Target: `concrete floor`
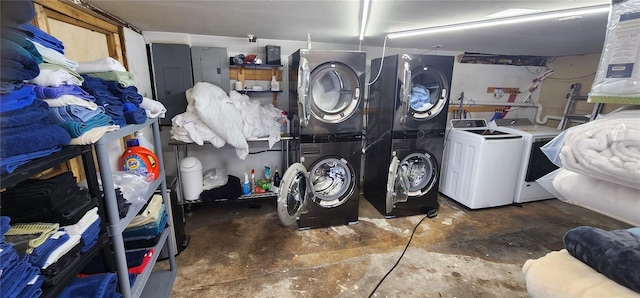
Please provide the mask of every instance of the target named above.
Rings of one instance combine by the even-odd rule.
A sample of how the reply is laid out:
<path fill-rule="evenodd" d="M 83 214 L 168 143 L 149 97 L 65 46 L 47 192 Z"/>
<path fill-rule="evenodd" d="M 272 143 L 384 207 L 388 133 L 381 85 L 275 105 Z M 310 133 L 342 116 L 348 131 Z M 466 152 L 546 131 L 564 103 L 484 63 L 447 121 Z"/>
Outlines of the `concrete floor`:
<path fill-rule="evenodd" d="M 275 200 L 249 205 L 245 202 L 195 205 L 187 221 L 186 229 L 191 238 L 190 245 L 177 257 L 178 273 L 171 297 L 367 297 L 401 256 L 414 228 L 425 216 L 386 219 L 361 197 L 359 223 L 351 226 L 342 226 L 302 231 L 282 226 L 276 214 Z M 554 200 L 527 203 L 521 206 L 509 206 L 479 210 L 471 210 L 445 197 L 440 197 L 440 211 L 436 218 L 426 219 L 420 223 L 406 252 L 397 266 L 374 292 L 372 297 L 527 297 L 526 285 L 521 273 L 522 264 L 528 259 L 541 257 L 550 251 L 562 248 L 562 237 L 566 231 L 580 225 L 587 225 L 610 230 L 630 227 L 628 225 L 586 209 Z"/>

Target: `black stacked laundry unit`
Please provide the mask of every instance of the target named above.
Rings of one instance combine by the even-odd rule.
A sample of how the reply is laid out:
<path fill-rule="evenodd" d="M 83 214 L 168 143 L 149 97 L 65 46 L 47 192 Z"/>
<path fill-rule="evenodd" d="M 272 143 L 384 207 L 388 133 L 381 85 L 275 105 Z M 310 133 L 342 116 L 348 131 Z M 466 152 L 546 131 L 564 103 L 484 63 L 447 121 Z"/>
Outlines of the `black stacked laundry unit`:
<path fill-rule="evenodd" d="M 388 218 L 420 214 L 426 214 L 431 217 L 436 216 L 438 208 L 438 181 L 444 146 L 444 139 L 447 117 L 454 58 L 449 56 L 399 54 L 371 60 L 371 74 L 376 74 L 381 68 L 380 75 L 370 87 L 367 121 L 367 148 L 365 156 L 364 177 L 364 196 L 381 214 Z"/>
<path fill-rule="evenodd" d="M 292 155 L 289 159 L 295 162 L 283 175 L 278 200 L 278 213 L 283 224 L 305 229 L 358 223 L 359 195 L 359 179 L 362 139 L 364 90 L 365 86 L 366 54 L 362 52 L 301 49 L 289 56 L 289 76 L 290 96 L 289 117 L 291 121 L 293 140 L 289 142 Z"/>

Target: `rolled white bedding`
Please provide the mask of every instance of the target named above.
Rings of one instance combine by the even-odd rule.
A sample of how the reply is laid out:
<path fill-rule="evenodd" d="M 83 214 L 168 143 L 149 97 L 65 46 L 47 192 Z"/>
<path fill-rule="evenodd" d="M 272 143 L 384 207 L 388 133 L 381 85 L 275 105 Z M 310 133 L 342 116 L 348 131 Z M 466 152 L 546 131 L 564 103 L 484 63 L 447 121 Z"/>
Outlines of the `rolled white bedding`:
<path fill-rule="evenodd" d="M 566 169 L 598 179 L 635 188 L 640 190 L 640 109 L 633 109 L 610 114 L 600 119 L 571 128 L 566 131 L 565 141 L 560 154 L 562 164 Z"/>

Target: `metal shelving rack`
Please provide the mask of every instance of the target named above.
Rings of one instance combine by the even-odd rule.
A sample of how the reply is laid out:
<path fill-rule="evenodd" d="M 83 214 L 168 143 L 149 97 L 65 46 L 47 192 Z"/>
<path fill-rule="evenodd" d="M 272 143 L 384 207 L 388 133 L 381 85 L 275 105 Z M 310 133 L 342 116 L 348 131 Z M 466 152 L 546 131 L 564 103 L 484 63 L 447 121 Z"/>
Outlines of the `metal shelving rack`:
<path fill-rule="evenodd" d="M 97 198 L 101 196 L 99 189 L 94 166 L 91 146 L 87 145 L 81 146 L 66 146 L 60 151 L 45 157 L 39 158 L 19 167 L 12 173 L 0 177 L 0 188 L 9 188 L 47 169 L 49 169 L 74 158 L 78 156 L 82 158 L 83 169 L 86 177 L 88 186 L 92 197 Z M 106 261 L 106 257 L 110 254 L 110 244 L 106 229 L 104 219 L 100 225 L 101 231 L 96 244 L 90 250 L 84 253 L 74 261 L 68 265 L 64 273 L 59 273 L 64 275 L 56 285 L 42 288 L 43 292 L 41 297 L 56 297 L 94 257 L 101 254 Z M 101 219 L 105 218 L 104 204 L 102 200 L 98 200 L 98 213 Z M 104 264 L 110 271 L 113 270 L 113 262 L 108 261 Z"/>
<path fill-rule="evenodd" d="M 113 246 L 116 269 L 118 273 L 118 282 L 121 294 L 126 298 L 133 297 L 169 297 L 174 283 L 177 272 L 174 247 L 168 244 L 170 268 L 166 270 L 157 270 L 152 272 L 157 257 L 173 229 L 173 220 L 171 214 L 171 203 L 168 197 L 158 119 L 147 119 L 146 123 L 135 125 L 128 125 L 116 131 L 109 132 L 94 144 L 99 166 L 105 198 L 106 211 L 109 222 L 109 229 Z M 159 178 L 152 183 L 145 198 L 149 200 L 159 185 L 161 189 L 162 199 L 168 214 L 168 224 L 154 250 L 156 252 L 142 274 L 138 275 L 134 284 L 130 287 L 124 242 L 122 233 L 135 216 L 144 206 L 146 202 L 135 203 L 130 206 L 126 217 L 120 219 L 108 153 L 107 143 L 117 140 L 151 125 L 154 139 L 154 150 L 161 168 Z"/>
<path fill-rule="evenodd" d="M 188 156 L 188 146 L 196 144 L 173 140 L 173 139 L 168 142 L 169 145 L 173 146 L 177 168 L 180 165 L 181 159 Z M 281 136 L 281 153 L 283 174 L 290 164 L 289 157 L 289 141 L 293 140 L 293 137 L 289 136 Z M 257 199 L 277 198 L 277 193 L 270 191 L 263 193 L 254 193 L 247 195 L 242 195 L 235 200 L 239 201 L 243 201 Z M 177 195 L 178 201 L 180 205 L 195 203 L 199 203 L 202 201 L 198 200 L 189 202 L 184 201 L 184 196 L 181 187 L 181 174 L 178 168 L 177 175 L 178 180 L 177 182 L 180 186 Z M 247 139 L 247 142 L 264 142 L 268 141 L 268 137 L 261 137 L 259 138 L 253 138 Z M 229 201 L 229 199 L 220 199 L 215 201 L 217 202 Z M 182 149 L 182 154 L 180 154 L 180 146 Z"/>

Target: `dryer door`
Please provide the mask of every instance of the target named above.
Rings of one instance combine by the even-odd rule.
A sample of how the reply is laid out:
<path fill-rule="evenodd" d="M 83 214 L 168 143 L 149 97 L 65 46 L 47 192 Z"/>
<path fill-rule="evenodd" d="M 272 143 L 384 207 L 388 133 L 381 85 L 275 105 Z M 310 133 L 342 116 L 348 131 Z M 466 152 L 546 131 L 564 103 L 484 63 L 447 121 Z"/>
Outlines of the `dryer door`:
<path fill-rule="evenodd" d="M 401 167 L 400 173 L 405 176 L 408 183 L 406 191 L 409 197 L 417 197 L 422 196 L 434 187 L 437 181 L 438 171 L 438 164 L 435 157 L 423 150 L 421 150 L 408 154 L 399 164 L 400 169 Z"/>
<path fill-rule="evenodd" d="M 351 117 L 356 111 L 361 98 L 362 92 L 359 80 L 357 75 L 351 68 L 344 64 L 337 62 L 327 62 L 317 67 L 311 72 L 309 82 L 309 93 L 307 97 L 311 112 L 314 118 L 326 123 L 339 123 Z"/>
<path fill-rule="evenodd" d="M 294 163 L 285 172 L 281 180 L 281 184 L 278 190 L 277 199 L 277 213 L 282 223 L 286 226 L 297 226 L 297 220 L 299 219 L 300 215 L 307 212 L 308 202 L 310 202 L 313 195 L 311 189 L 306 168 L 300 163 Z"/>
<path fill-rule="evenodd" d="M 425 65 L 419 66 L 411 65 L 409 61 L 403 62 L 404 74 L 401 96 L 402 104 L 405 109 L 406 114 L 402 120 L 408 116 L 417 121 L 422 121 L 431 119 L 442 113 L 448 99 L 449 87 L 449 83 L 446 77 L 442 71 L 436 67 Z"/>
<path fill-rule="evenodd" d="M 350 198 L 354 191 L 357 182 L 355 168 L 343 158 L 335 157 L 326 157 L 317 161 L 311 168 L 309 174 L 309 178 L 311 185 L 311 189 L 313 194 L 312 201 L 318 205 L 325 208 L 331 208 L 339 206 L 346 202 Z"/>
<path fill-rule="evenodd" d="M 310 115 L 310 109 L 308 101 L 310 74 L 310 72 L 307 58 L 302 57 L 300 60 L 298 69 L 297 92 L 298 97 L 297 102 L 300 115 L 299 118 L 301 127 L 307 127 Z"/>
<path fill-rule="evenodd" d="M 399 165 L 400 163 L 397 157 L 393 156 L 390 164 L 387 182 L 386 205 L 386 212 L 391 213 L 396 203 L 401 202 L 406 202 L 408 198 L 407 190 L 409 183 L 407 176 L 404 171 Z"/>

